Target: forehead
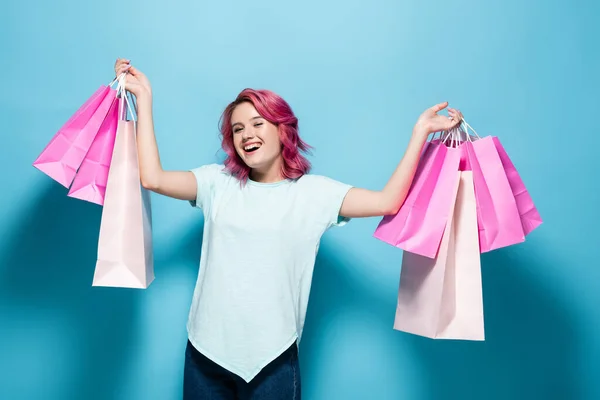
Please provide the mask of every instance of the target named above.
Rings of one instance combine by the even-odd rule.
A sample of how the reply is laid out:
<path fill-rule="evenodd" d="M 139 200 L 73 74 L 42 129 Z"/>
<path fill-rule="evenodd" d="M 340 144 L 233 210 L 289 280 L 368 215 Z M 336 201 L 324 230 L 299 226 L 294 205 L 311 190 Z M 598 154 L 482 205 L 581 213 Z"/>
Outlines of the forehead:
<path fill-rule="evenodd" d="M 239 123 L 243 123 L 247 122 L 253 118 L 260 116 L 254 106 L 249 102 L 243 102 L 235 107 L 232 113 L 231 122 L 233 124 Z"/>

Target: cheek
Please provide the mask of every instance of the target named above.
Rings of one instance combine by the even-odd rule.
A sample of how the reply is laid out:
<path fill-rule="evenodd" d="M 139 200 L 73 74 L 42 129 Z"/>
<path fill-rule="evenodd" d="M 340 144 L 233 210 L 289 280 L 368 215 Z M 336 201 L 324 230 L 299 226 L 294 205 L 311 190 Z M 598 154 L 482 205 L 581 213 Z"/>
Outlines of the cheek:
<path fill-rule="evenodd" d="M 240 145 L 242 140 L 241 139 L 240 135 L 234 135 L 233 138 L 233 146 L 237 149 L 238 149 Z"/>
<path fill-rule="evenodd" d="M 275 127 L 271 128 L 268 133 L 269 148 L 275 151 L 279 152 L 281 148 L 281 144 L 278 129 Z"/>
<path fill-rule="evenodd" d="M 269 153 L 276 155 L 277 155 L 282 152 L 281 151 L 281 144 L 278 138 L 277 137 L 273 138 L 269 141 L 268 149 Z"/>
<path fill-rule="evenodd" d="M 240 149 L 240 146 L 241 140 L 239 137 L 239 135 L 234 135 L 233 138 L 233 146 L 236 153 L 240 155 L 243 153 Z"/>

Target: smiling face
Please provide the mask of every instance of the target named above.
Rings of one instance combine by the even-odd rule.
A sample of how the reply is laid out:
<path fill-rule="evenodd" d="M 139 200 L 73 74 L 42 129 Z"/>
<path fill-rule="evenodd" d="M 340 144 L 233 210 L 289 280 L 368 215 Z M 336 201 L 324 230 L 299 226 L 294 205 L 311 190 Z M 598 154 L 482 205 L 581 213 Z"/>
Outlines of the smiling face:
<path fill-rule="evenodd" d="M 233 142 L 236 152 L 244 162 L 247 165 L 252 169 L 252 179 L 265 181 L 281 179 L 281 166 L 282 162 L 281 149 L 281 143 L 277 126 L 264 119 L 250 102 L 241 102 L 233 111 L 231 120 L 233 135 Z"/>

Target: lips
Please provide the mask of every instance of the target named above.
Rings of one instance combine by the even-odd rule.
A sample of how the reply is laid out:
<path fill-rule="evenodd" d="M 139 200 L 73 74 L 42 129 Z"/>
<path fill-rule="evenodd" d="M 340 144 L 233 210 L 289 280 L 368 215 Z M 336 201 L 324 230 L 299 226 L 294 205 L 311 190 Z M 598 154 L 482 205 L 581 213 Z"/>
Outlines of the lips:
<path fill-rule="evenodd" d="M 255 142 L 251 143 L 249 143 L 243 146 L 244 151 L 247 153 L 251 153 L 257 150 L 262 146 L 261 143 Z"/>

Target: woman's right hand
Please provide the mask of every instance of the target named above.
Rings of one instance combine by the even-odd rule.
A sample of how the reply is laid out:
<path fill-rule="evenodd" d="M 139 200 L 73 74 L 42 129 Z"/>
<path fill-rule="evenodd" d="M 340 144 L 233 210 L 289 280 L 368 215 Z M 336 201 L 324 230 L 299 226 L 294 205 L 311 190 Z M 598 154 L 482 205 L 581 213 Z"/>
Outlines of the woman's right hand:
<path fill-rule="evenodd" d="M 117 59 L 114 68 L 116 76 L 119 77 L 122 73 L 126 73 L 125 88 L 127 90 L 133 94 L 138 98 L 142 96 L 147 96 L 151 97 L 152 93 L 150 83 L 147 77 L 140 71 L 130 64 L 130 60 L 124 59 Z"/>

